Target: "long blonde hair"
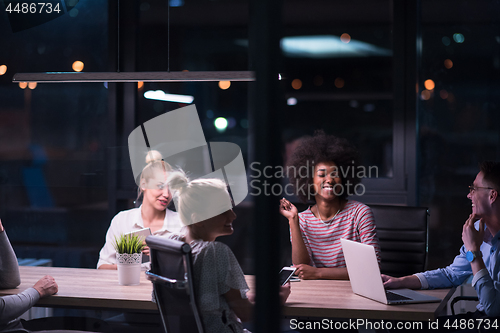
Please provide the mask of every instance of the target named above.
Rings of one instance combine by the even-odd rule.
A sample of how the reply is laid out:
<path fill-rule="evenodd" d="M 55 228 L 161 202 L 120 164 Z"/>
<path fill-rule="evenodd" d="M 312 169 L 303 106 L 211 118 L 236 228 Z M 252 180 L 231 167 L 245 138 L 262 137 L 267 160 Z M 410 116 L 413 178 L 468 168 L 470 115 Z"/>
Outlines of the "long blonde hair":
<path fill-rule="evenodd" d="M 162 155 L 159 151 L 155 150 L 150 150 L 146 155 L 145 162 L 146 160 L 146 165 L 143 169 L 141 173 L 138 189 L 138 193 L 136 201 L 137 202 L 142 198 L 144 190 L 142 187 L 143 181 L 147 183 L 149 179 L 153 178 L 158 171 L 170 173 L 173 170 L 169 163 L 164 161 Z"/>

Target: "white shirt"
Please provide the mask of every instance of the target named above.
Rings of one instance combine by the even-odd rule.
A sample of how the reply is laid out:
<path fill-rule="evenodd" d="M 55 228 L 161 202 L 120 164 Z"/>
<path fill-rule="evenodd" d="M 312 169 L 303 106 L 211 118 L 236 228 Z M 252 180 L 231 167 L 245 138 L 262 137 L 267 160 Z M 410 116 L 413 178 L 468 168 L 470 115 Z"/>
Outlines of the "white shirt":
<path fill-rule="evenodd" d="M 104 264 L 116 264 L 116 252 L 113 245 L 115 241 L 115 237 L 118 237 L 123 234 L 134 231 L 139 230 L 144 228 L 144 224 L 141 213 L 141 207 L 119 212 L 112 220 L 106 235 L 106 241 L 100 252 L 97 268 Z M 165 219 L 162 228 L 154 232 L 152 235 L 164 237 L 166 238 L 167 234 L 174 232 L 179 233 L 183 226 L 179 214 L 168 209 L 166 209 Z M 149 262 L 141 264 L 144 268 L 149 266 Z"/>

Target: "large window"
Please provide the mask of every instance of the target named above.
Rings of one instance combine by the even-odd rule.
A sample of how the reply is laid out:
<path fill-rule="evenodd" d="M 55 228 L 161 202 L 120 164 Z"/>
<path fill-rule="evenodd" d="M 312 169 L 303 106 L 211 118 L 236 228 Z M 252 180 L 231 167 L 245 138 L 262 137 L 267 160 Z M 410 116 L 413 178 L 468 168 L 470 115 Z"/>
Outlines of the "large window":
<path fill-rule="evenodd" d="M 12 19 L 7 17 L 1 2 L 0 27 L 0 64 L 7 70 L 0 77 L 0 210 L 0 217 L 8 230 L 9 236 L 19 257 L 51 258 L 55 266 L 72 266 L 95 267 L 97 252 L 102 244 L 107 226 L 107 199 L 106 168 L 108 103 L 106 87 L 102 84 L 12 84 L 13 73 L 20 72 L 72 71 L 73 64 L 77 61 L 83 62 L 84 71 L 107 71 L 107 25 L 107 2 L 81 2 L 77 7 L 68 7 L 64 15 L 42 24 L 18 31 L 23 25 L 11 25 Z M 56 250 L 62 247 L 67 250 Z"/>
<path fill-rule="evenodd" d="M 478 163 L 484 160 L 498 160 L 500 156 L 500 128 L 499 107 L 500 41 L 498 34 L 500 23 L 500 6 L 499 2 L 483 1 L 422 1 L 422 66 L 419 85 L 420 105 L 418 110 L 420 127 L 419 136 L 420 146 L 419 191 L 420 203 L 431 208 L 430 252 L 443 254 L 439 256 L 430 256 L 431 265 L 438 266 L 449 263 L 461 245 L 460 233 L 464 222 L 471 212 L 471 202 L 466 197 L 470 185 L 478 172 Z M 443 239 L 443 235 L 454 235 L 447 238 Z"/>

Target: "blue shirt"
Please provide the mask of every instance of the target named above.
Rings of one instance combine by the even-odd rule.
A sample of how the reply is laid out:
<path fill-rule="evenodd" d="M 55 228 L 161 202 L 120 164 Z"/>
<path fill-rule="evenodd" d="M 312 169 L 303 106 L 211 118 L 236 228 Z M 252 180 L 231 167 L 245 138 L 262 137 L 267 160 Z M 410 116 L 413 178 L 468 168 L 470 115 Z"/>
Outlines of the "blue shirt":
<path fill-rule="evenodd" d="M 472 283 L 478 295 L 480 303 L 478 304 L 477 309 L 486 313 L 487 316 L 500 316 L 500 232 L 493 237 L 489 231 L 485 230 L 485 238 L 480 248 L 486 268 L 477 272 L 472 281 Z M 464 282 L 472 275 L 472 269 L 470 264 L 466 257 L 467 250 L 463 244 L 460 250 L 460 254 L 456 256 L 452 264 L 447 267 L 415 274 L 420 279 L 423 289 L 448 288 L 461 285 Z M 478 221 L 474 224 L 477 230 L 479 222 Z"/>

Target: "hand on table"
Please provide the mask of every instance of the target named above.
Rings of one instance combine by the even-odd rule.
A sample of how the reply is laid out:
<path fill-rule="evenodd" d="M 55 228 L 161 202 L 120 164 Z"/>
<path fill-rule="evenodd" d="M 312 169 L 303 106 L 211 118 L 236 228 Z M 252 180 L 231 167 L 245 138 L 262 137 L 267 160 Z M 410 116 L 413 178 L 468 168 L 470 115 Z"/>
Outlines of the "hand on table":
<path fill-rule="evenodd" d="M 54 294 L 58 292 L 58 286 L 55 280 L 52 276 L 46 275 L 36 283 L 33 287 L 33 288 L 37 290 L 40 295 L 40 297 L 47 297 Z"/>
<path fill-rule="evenodd" d="M 280 201 L 280 208 L 279 210 L 280 214 L 290 220 L 298 216 L 298 211 L 296 207 L 294 205 L 284 198 L 283 197 Z"/>
<path fill-rule="evenodd" d="M 402 288 L 402 283 L 401 279 L 383 274 L 381 274 L 382 279 L 383 283 L 385 289 L 397 289 Z"/>
<path fill-rule="evenodd" d="M 320 279 L 318 268 L 305 264 L 300 264 L 292 266 L 296 268 L 295 275 L 297 275 L 300 279 L 307 280 Z"/>
<path fill-rule="evenodd" d="M 479 225 L 479 230 L 475 230 L 474 224 L 477 219 L 477 215 L 471 214 L 463 226 L 462 239 L 464 243 L 465 247 L 468 251 L 479 251 L 480 247 L 483 242 L 484 234 L 484 223 L 482 219 L 480 220 Z"/>
<path fill-rule="evenodd" d="M 290 282 L 287 282 L 286 284 L 280 287 L 280 293 L 279 291 L 280 300 L 282 305 L 285 304 L 285 303 L 291 292 L 291 286 Z"/>
<path fill-rule="evenodd" d="M 288 281 L 285 285 L 281 286 L 280 287 L 279 295 L 281 304 L 283 305 L 285 303 L 291 292 L 291 285 Z M 255 303 L 255 292 L 251 289 L 247 294 L 248 299 L 252 304 Z"/>

